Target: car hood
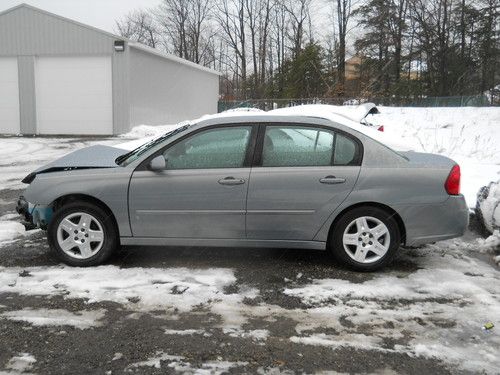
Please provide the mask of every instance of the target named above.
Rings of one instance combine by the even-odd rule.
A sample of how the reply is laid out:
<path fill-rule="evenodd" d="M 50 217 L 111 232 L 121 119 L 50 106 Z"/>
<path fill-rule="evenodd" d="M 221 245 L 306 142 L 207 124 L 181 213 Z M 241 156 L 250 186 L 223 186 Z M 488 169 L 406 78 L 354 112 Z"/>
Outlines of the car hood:
<path fill-rule="evenodd" d="M 31 173 L 22 180 L 23 183 L 30 183 L 37 174 L 44 173 L 68 170 L 79 169 L 104 168 L 113 168 L 119 166 L 115 163 L 116 158 L 128 152 L 127 150 L 109 146 L 96 145 L 78 150 L 68 154 L 60 158 L 37 169 Z"/>

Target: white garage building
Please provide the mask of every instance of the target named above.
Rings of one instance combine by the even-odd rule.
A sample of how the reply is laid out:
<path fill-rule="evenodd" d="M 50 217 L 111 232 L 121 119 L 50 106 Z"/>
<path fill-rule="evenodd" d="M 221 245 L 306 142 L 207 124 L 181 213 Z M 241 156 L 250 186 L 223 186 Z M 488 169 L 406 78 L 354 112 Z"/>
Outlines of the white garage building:
<path fill-rule="evenodd" d="M 0 134 L 51 134 L 104 135 L 125 133 L 133 126 L 143 124 L 153 125 L 174 123 L 217 111 L 219 73 L 175 56 L 166 54 L 118 36 L 30 6 L 23 4 L 0 13 Z"/>

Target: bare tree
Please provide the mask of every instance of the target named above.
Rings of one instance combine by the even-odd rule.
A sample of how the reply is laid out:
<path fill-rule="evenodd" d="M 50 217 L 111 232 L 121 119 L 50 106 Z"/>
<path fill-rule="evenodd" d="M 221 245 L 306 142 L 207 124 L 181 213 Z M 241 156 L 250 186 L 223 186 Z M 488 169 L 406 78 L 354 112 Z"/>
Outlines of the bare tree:
<path fill-rule="evenodd" d="M 403 32 L 406 26 L 405 20 L 408 7 L 408 0 L 390 0 L 390 6 L 392 9 L 391 15 L 388 20 L 394 46 L 394 70 L 395 82 L 398 83 L 400 79 L 402 54 Z"/>
<path fill-rule="evenodd" d="M 188 29 L 188 14 L 189 10 L 186 1 L 180 0 L 163 0 L 162 3 L 156 13 L 156 17 L 162 28 L 163 33 L 167 36 L 168 44 L 170 44 L 173 51 L 172 52 L 182 58 L 188 58 L 188 43 L 187 39 Z"/>
<path fill-rule="evenodd" d="M 265 79 L 266 62 L 268 43 L 268 38 L 270 18 L 272 5 L 271 0 L 245 0 L 246 18 L 250 34 L 252 60 L 253 64 L 253 88 L 253 96 L 258 96 L 261 90 L 260 86 L 264 83 Z"/>
<path fill-rule="evenodd" d="M 161 39 L 159 28 L 154 19 L 150 11 L 146 10 L 138 10 L 128 14 L 121 20 L 116 21 L 117 32 L 122 36 L 154 48 L 157 48 Z"/>
<path fill-rule="evenodd" d="M 245 0 L 219 0 L 216 6 L 216 18 L 222 32 L 222 37 L 236 57 L 234 70 L 238 81 L 243 82 L 243 88 L 240 88 L 237 81 L 237 90 L 242 89 L 242 96 L 246 98 L 245 85 L 247 78 L 247 66 L 246 23 L 246 15 Z"/>
<path fill-rule="evenodd" d="M 293 56 L 297 56 L 301 52 L 305 31 L 305 27 L 307 26 L 310 16 L 309 12 L 310 6 L 312 0 L 283 0 L 283 4 L 289 15 L 290 30 L 290 34 L 289 36 L 292 41 L 293 46 L 292 48 Z"/>
<path fill-rule="evenodd" d="M 197 63 L 212 63 L 214 56 L 214 44 L 212 40 L 214 34 L 210 26 L 210 22 L 211 0 L 163 0 L 155 14 L 158 24 L 161 25 L 162 32 L 165 37 L 166 44 L 173 53 L 181 57 Z"/>
<path fill-rule="evenodd" d="M 213 30 L 209 27 L 208 22 L 210 19 L 210 13 L 212 4 L 211 0 L 189 0 L 188 5 L 189 14 L 188 15 L 188 34 L 191 50 L 188 54 L 190 54 L 191 60 L 199 64 L 204 58 L 205 62 L 210 54 L 210 50 L 213 48 L 212 39 L 214 35 Z"/>
<path fill-rule="evenodd" d="M 345 70 L 346 48 L 346 38 L 348 29 L 348 25 L 352 10 L 352 0 L 336 0 L 337 29 L 338 41 L 338 54 L 337 59 L 338 81 L 341 94 L 344 90 L 345 82 Z"/>

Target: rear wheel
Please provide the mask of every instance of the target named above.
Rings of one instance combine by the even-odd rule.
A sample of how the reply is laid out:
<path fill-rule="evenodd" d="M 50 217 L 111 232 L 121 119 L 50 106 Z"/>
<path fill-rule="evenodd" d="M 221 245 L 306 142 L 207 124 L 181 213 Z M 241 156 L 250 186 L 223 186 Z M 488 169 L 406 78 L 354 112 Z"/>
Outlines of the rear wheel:
<path fill-rule="evenodd" d="M 392 214 L 389 213 L 382 209 L 375 207 L 358 207 L 347 212 L 342 216 L 336 224 L 331 234 L 330 243 L 331 250 L 336 259 L 353 269 L 361 271 L 372 271 L 382 268 L 390 262 L 400 245 L 400 235 L 397 223 Z"/>
<path fill-rule="evenodd" d="M 50 247 L 61 260 L 68 265 L 85 267 L 101 264 L 108 259 L 118 246 L 118 234 L 115 226 L 113 217 L 96 205 L 86 202 L 73 202 L 63 206 L 57 210 L 48 227 L 48 239 Z"/>

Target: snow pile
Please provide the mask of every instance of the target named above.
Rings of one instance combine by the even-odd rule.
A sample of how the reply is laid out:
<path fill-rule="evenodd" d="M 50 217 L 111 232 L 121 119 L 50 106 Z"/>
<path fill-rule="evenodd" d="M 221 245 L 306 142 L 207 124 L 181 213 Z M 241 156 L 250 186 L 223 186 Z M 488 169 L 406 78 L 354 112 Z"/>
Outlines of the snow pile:
<path fill-rule="evenodd" d="M 39 232 L 39 230 L 30 231 L 26 231 L 24 225 L 17 221 L 19 219 L 19 215 L 15 214 L 7 214 L 0 217 L 0 248 L 5 245 L 9 244 L 16 240 L 17 238 L 25 236 L 29 236 L 35 233 Z"/>
<path fill-rule="evenodd" d="M 382 338 L 375 336 L 369 336 L 362 334 L 329 335 L 324 333 L 318 333 L 305 336 L 291 336 L 290 341 L 301 344 L 317 346 L 326 346 L 332 349 L 336 349 L 340 347 L 348 347 L 365 350 L 378 350 L 383 342 Z"/>
<path fill-rule="evenodd" d="M 161 351 L 157 351 L 154 357 L 151 357 L 144 361 L 142 361 L 129 365 L 128 368 L 149 367 L 153 367 L 159 369 L 161 368 L 161 361 L 168 362 L 180 361 L 185 358 L 181 356 L 170 355 L 165 353 Z"/>
<path fill-rule="evenodd" d="M 0 247 L 5 244 L 12 242 L 16 237 L 22 236 L 26 233 L 25 228 L 21 223 L 12 221 L 6 221 L 0 220 Z"/>
<path fill-rule="evenodd" d="M 497 254 L 494 259 L 495 263 L 500 266 L 500 230 L 497 229 L 493 231 L 492 235 L 484 239 L 478 239 L 479 244 L 478 249 L 480 252 L 484 252 Z"/>
<path fill-rule="evenodd" d="M 169 368 L 176 372 L 186 374 L 221 374 L 230 372 L 231 368 L 246 366 L 249 362 L 236 362 L 224 361 L 220 359 L 205 362 L 200 366 L 196 366 L 187 361 L 185 357 L 181 356 L 167 354 L 162 351 L 158 351 L 154 357 L 149 358 L 145 361 L 138 362 L 128 366 L 129 368 L 152 367 L 158 369 L 162 368 L 163 363 L 166 365 L 165 372 Z"/>
<path fill-rule="evenodd" d="M 20 353 L 16 356 L 12 357 L 6 365 L 6 370 L 12 370 L 6 373 L 8 374 L 21 374 L 26 372 L 32 369 L 33 365 L 36 361 L 35 357 L 28 353 Z"/>
<path fill-rule="evenodd" d="M 197 329 L 174 330 L 176 329 L 165 329 L 164 333 L 167 335 L 175 335 L 186 336 L 199 335 L 210 336 L 210 334 L 201 329 L 195 330 Z"/>
<path fill-rule="evenodd" d="M 204 304 L 224 298 L 223 288 L 235 282 L 233 271 L 226 269 L 195 270 L 184 268 L 159 269 L 153 268 L 131 268 L 123 269 L 113 266 L 101 266 L 90 269 L 81 269 L 62 266 L 57 267 L 36 267 L 23 269 L 29 273 L 31 277 L 24 277 L 18 276 L 22 269 L 0 267 L 0 293 L 5 292 L 32 295 L 62 295 L 66 298 L 78 298 L 87 299 L 91 302 L 109 301 L 129 305 L 146 310 L 152 310 L 156 308 L 179 308 L 183 311 L 190 311 L 195 305 Z"/>
<path fill-rule="evenodd" d="M 476 212 L 485 229 L 492 235 L 484 240 L 480 240 L 479 246 L 479 250 L 496 253 L 497 255 L 495 259 L 496 263 L 500 265 L 500 181 L 492 182 L 487 186 L 483 187 L 479 192 L 477 201 Z"/>
<path fill-rule="evenodd" d="M 24 321 L 36 326 L 71 326 L 80 329 L 87 329 L 92 327 L 96 327 L 102 324 L 98 321 L 103 318 L 105 314 L 105 310 L 87 310 L 79 311 L 74 313 L 66 310 L 58 309 L 22 309 L 24 310 L 11 311 L 0 314 L 0 317 L 15 321 Z"/>
<path fill-rule="evenodd" d="M 247 338 L 257 341 L 266 341 L 269 335 L 269 331 L 264 329 L 252 330 L 246 331 L 239 329 L 229 328 L 225 328 L 227 329 L 223 329 L 223 333 L 229 335 L 230 337 Z"/>
<path fill-rule="evenodd" d="M 495 229 L 500 229 L 500 181 L 495 182 L 491 182 L 488 186 L 483 187 L 478 194 L 477 201 L 477 205 L 476 209 L 480 215 L 483 221 L 485 228 L 491 233 L 493 233 Z"/>

